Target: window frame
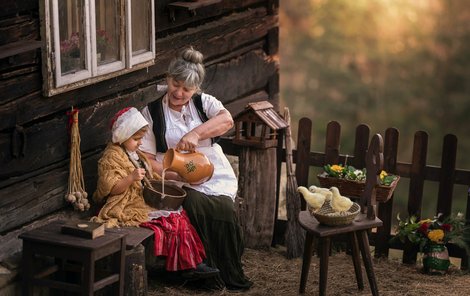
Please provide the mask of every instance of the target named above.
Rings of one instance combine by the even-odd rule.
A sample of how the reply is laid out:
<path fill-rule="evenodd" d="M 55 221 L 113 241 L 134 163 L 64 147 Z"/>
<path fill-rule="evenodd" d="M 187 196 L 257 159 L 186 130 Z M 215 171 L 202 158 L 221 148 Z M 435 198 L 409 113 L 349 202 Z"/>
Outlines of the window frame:
<path fill-rule="evenodd" d="M 43 90 L 44 95 L 48 97 L 92 84 L 151 66 L 155 63 L 156 50 L 155 45 L 155 0 L 149 0 L 151 9 L 149 20 L 150 50 L 136 56 L 132 56 L 132 37 L 131 0 L 122 0 L 118 2 L 119 17 L 121 20 L 119 24 L 121 34 L 119 43 L 120 51 L 119 60 L 102 65 L 98 65 L 96 46 L 96 14 L 95 0 L 84 0 L 83 10 L 84 18 L 83 30 L 85 53 L 85 68 L 70 74 L 62 75 L 61 68 L 61 60 L 60 49 L 58 1 L 63 0 L 46 0 L 40 1 L 41 27 L 41 38 L 43 42 L 42 56 Z"/>
<path fill-rule="evenodd" d="M 94 32 L 91 35 L 92 42 L 91 42 L 93 55 L 92 56 L 92 72 L 95 76 L 104 75 L 110 73 L 119 71 L 126 68 L 125 52 L 126 51 L 122 49 L 126 46 L 125 43 L 125 36 L 121 36 L 119 43 L 120 49 L 121 47 L 120 53 L 119 60 L 109 63 L 102 65 L 98 65 L 97 56 L 96 25 L 96 17 L 91 17 L 91 32 Z M 92 5 L 90 7 L 90 15 L 95 16 L 96 12 L 95 1 L 91 0 Z M 121 14 L 125 13 L 124 3 L 123 5 L 124 0 L 118 1 L 119 6 L 119 10 Z M 125 21 L 120 21 L 120 30 L 121 34 L 124 34 Z"/>
<path fill-rule="evenodd" d="M 150 51 L 140 54 L 134 57 L 132 55 L 132 30 L 131 26 L 126 26 L 127 34 L 127 46 L 126 50 L 128 65 L 128 67 L 132 67 L 134 65 L 141 63 L 150 58 L 151 53 L 153 53 L 153 58 L 155 58 L 155 38 L 152 38 L 150 44 Z M 151 24 L 150 28 L 150 32 L 151 36 L 155 36 L 155 27 L 154 23 L 155 17 L 154 18 L 155 9 L 154 2 L 155 1 L 151 0 L 151 10 L 153 15 L 150 20 Z M 126 0 L 128 8 L 126 12 L 126 19 L 131 25 L 132 21 L 131 0 Z"/>

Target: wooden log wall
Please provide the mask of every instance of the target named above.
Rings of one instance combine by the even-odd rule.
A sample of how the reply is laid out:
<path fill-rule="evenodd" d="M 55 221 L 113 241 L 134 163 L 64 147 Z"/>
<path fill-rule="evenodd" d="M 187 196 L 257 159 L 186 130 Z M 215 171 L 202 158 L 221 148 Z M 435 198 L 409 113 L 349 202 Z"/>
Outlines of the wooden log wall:
<path fill-rule="evenodd" d="M 44 97 L 42 91 L 40 22 L 38 1 L 22 0 L 4 0 L 0 5 L 0 262 L 4 251 L 1 246 L 9 231 L 18 230 L 32 222 L 62 210 L 70 208 L 64 201 L 63 197 L 67 189 L 69 154 L 66 113 L 73 106 L 79 109 L 79 122 L 82 157 L 87 191 L 91 194 L 96 187 L 96 165 L 101 153 L 110 137 L 109 120 L 119 109 L 128 106 L 142 107 L 163 93 L 156 87 L 164 82 L 164 75 L 169 62 L 176 52 L 188 45 L 192 45 L 204 54 L 207 73 L 203 89 L 221 100 L 234 116 L 241 111 L 248 102 L 269 100 L 274 106 L 278 106 L 279 78 L 277 57 L 278 51 L 278 1 L 266 0 L 239 0 L 223 1 L 198 9 L 194 15 L 185 10 L 174 10 L 174 20 L 170 20 L 169 0 L 155 1 L 156 35 L 156 57 L 154 66 L 50 97 Z"/>
<path fill-rule="evenodd" d="M 409 179 L 407 216 L 415 215 L 421 217 L 422 204 L 427 201 L 423 198 L 423 192 L 425 181 L 438 182 L 439 188 L 435 214 L 442 213 L 447 216 L 451 214 L 454 185 L 470 185 L 470 169 L 456 169 L 457 139 L 454 135 L 449 134 L 444 137 L 441 161 L 441 167 L 430 166 L 426 164 L 428 145 L 428 134 L 422 130 L 415 133 L 411 163 L 399 162 L 397 154 L 398 149 L 399 131 L 393 127 L 385 130 L 384 147 L 384 169 L 388 172 L 400 175 L 401 179 Z M 341 125 L 335 121 L 328 123 L 325 141 L 325 152 L 310 151 L 312 121 L 306 117 L 299 120 L 297 143 L 297 150 L 293 151 L 294 162 L 296 163 L 296 177 L 299 186 L 309 186 L 309 172 L 311 167 L 322 167 L 327 164 L 346 163 L 346 155 L 340 153 Z M 390 248 L 404 250 L 402 259 L 404 263 L 416 263 L 417 246 L 404 245 L 399 242 L 389 243 L 392 237 L 391 228 L 393 219 L 392 214 L 394 196 L 385 203 L 379 203 L 378 216 L 383 222 L 383 227 L 378 228 L 376 232 L 371 234 L 371 244 L 375 246 L 375 257 L 388 256 Z M 356 129 L 354 155 L 347 155 L 347 162 L 358 168 L 363 168 L 371 129 L 366 125 L 359 125 Z M 463 259 L 461 269 L 468 269 L 467 255 L 464 250 L 451 243 L 448 246 L 450 256 Z M 470 190 L 467 202 L 466 213 L 467 222 L 470 217 Z M 276 237 L 282 236 L 282 226 L 278 224 Z M 280 162 L 285 161 L 285 151 L 281 151 Z M 304 209 L 306 203 L 302 200 Z"/>

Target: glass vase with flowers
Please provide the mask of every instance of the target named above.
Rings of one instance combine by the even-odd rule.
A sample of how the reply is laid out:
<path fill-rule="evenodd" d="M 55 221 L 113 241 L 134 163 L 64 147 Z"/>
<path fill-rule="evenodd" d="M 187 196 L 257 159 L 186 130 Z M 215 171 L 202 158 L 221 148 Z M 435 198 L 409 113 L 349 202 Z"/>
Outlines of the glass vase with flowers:
<path fill-rule="evenodd" d="M 469 248 L 464 238 L 464 234 L 467 229 L 464 217 L 461 212 L 456 215 L 452 215 L 445 217 L 441 213 L 432 219 L 426 219 L 418 220 L 416 216 L 412 216 L 402 221 L 399 214 L 397 216 L 398 223 L 396 230 L 395 239 L 399 239 L 403 243 L 408 242 L 418 246 L 420 252 L 423 252 L 423 268 L 425 273 L 444 273 L 449 269 L 450 262 L 446 244 L 450 242 L 462 248 L 468 252 Z"/>

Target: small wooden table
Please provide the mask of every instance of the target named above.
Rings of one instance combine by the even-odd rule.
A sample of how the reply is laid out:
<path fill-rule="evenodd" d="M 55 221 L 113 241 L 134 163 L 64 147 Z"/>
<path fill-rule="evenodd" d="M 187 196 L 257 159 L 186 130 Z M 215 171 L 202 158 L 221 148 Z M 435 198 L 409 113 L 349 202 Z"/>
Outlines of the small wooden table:
<path fill-rule="evenodd" d="M 320 272 L 319 291 L 320 296 L 326 295 L 328 267 L 328 262 L 330 249 L 331 237 L 340 234 L 349 234 L 352 250 L 352 256 L 358 287 L 362 291 L 364 288 L 359 251 L 362 255 L 364 264 L 369 282 L 372 295 L 378 295 L 378 291 L 371 258 L 367 233 L 369 229 L 382 226 L 382 222 L 379 218 L 372 219 L 368 219 L 365 214 L 359 214 L 351 224 L 342 226 L 326 226 L 321 224 L 307 211 L 302 211 L 299 215 L 299 223 L 306 231 L 306 236 L 299 293 L 304 294 L 310 266 L 313 249 L 313 238 L 316 237 L 319 241 Z"/>
<path fill-rule="evenodd" d="M 65 221 L 56 221 L 49 224 L 24 233 L 19 236 L 23 241 L 23 295 L 33 295 L 33 286 L 40 286 L 87 295 L 92 295 L 96 291 L 113 284 L 113 295 L 122 295 L 124 284 L 124 269 L 126 242 L 126 234 L 122 233 L 106 231 L 104 236 L 93 239 L 88 239 L 66 234 L 62 234 L 60 230 Z M 98 260 L 111 255 L 111 270 L 103 278 L 96 279 L 95 264 Z M 37 271 L 36 257 L 53 258 L 55 264 Z M 79 283 L 72 283 L 63 277 L 67 271 L 79 273 Z"/>

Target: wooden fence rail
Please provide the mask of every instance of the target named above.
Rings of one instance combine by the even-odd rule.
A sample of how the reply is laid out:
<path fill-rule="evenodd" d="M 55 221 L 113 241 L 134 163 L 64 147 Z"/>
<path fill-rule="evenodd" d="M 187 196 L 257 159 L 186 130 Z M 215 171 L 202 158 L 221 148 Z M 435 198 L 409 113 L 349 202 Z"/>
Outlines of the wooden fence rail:
<path fill-rule="evenodd" d="M 456 136 L 449 134 L 444 137 L 441 161 L 440 167 L 426 165 L 428 146 L 428 134 L 423 131 L 415 132 L 411 163 L 399 162 L 397 157 L 398 149 L 399 131 L 393 127 L 385 130 L 384 145 L 384 169 L 388 172 L 400 175 L 400 177 L 409 179 L 407 211 L 408 215 L 421 216 L 423 196 L 424 182 L 429 181 L 438 182 L 439 186 L 436 213 L 451 214 L 454 184 L 470 185 L 470 170 L 462 169 L 456 169 L 457 141 Z M 370 135 L 370 128 L 363 124 L 356 127 L 354 155 L 347 155 L 340 154 L 341 125 L 335 121 L 330 122 L 327 126 L 324 152 L 318 152 L 310 151 L 312 121 L 306 117 L 299 120 L 297 146 L 293 155 L 296 166 L 296 174 L 298 185 L 308 186 L 310 167 L 322 167 L 327 164 L 347 163 L 358 168 L 365 168 L 365 158 Z M 384 225 L 371 235 L 371 244 L 375 246 L 375 257 L 388 256 L 390 248 L 403 250 L 403 263 L 416 263 L 417 248 L 410 245 L 404 245 L 398 242 L 392 244 L 388 241 L 392 238 L 392 223 L 393 197 L 386 202 L 379 204 L 378 216 L 383 221 Z M 450 256 L 462 259 L 461 269 L 468 269 L 467 256 L 463 250 L 449 243 L 448 247 Z M 280 147 L 279 163 L 285 162 L 285 151 Z M 466 219 L 470 222 L 470 209 L 469 200 L 467 200 L 466 211 Z"/>

